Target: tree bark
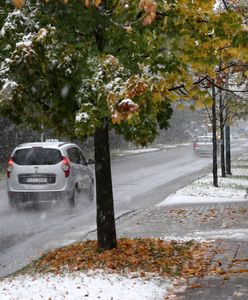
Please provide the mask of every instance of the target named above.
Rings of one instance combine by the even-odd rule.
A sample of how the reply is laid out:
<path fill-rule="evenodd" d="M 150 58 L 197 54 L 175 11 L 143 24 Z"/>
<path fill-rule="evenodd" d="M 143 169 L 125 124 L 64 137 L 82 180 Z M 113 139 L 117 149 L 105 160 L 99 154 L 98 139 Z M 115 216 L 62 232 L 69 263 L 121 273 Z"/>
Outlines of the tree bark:
<path fill-rule="evenodd" d="M 218 187 L 218 173 L 217 156 L 217 139 L 216 135 L 217 131 L 217 126 L 216 107 L 216 91 L 215 86 L 212 86 L 212 126 L 213 144 L 213 171 L 212 169 L 213 175 L 213 185 L 216 187 Z"/>
<path fill-rule="evenodd" d="M 98 247 L 103 250 L 109 250 L 117 247 L 116 230 L 115 226 L 114 207 L 112 184 L 111 168 L 110 159 L 109 141 L 108 122 L 108 118 L 105 118 L 102 127 L 97 128 L 94 136 L 95 154 L 95 165 L 96 187 L 97 218 L 97 229 Z"/>
<path fill-rule="evenodd" d="M 109 139 L 109 121 L 107 116 L 103 120 L 102 126 L 97 128 L 95 132 L 94 138 L 95 156 L 95 166 L 96 188 L 97 220 L 97 230 L 98 248 L 102 250 L 110 250 L 117 247 L 117 243 L 115 221 L 114 207 L 112 183 L 111 168 L 110 158 Z M 99 52 L 103 52 L 105 44 L 103 34 L 103 30 L 102 26 L 97 26 L 94 31 L 96 43 Z M 102 0 L 100 6 L 98 7 L 99 11 L 107 8 L 107 0 Z"/>
<path fill-rule="evenodd" d="M 225 142 L 224 129 L 224 116 L 223 118 L 224 110 L 224 106 L 222 94 L 222 92 L 220 89 L 219 94 L 219 107 L 220 113 L 219 111 L 220 125 L 220 130 L 221 148 L 221 175 L 222 177 L 226 177 L 225 160 L 225 147 L 224 140 Z"/>
<path fill-rule="evenodd" d="M 225 132 L 226 146 L 226 173 L 229 175 L 233 174 L 231 172 L 231 153 L 230 136 L 230 126 L 227 124 L 225 128 Z"/>

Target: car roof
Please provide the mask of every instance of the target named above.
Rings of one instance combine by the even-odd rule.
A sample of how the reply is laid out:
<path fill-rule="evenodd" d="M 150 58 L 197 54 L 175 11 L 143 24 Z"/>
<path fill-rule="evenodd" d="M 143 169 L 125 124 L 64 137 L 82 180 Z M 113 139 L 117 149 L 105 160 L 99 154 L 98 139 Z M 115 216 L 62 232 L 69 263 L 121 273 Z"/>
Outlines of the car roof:
<path fill-rule="evenodd" d="M 24 143 L 19 145 L 15 148 L 16 150 L 18 149 L 34 147 L 52 148 L 61 148 L 61 147 L 66 145 L 67 146 L 76 146 L 76 144 L 65 142 L 33 142 L 31 143 Z"/>
<path fill-rule="evenodd" d="M 211 135 L 200 135 L 196 137 L 197 139 L 202 138 L 208 138 L 212 139 L 214 137 Z"/>
<path fill-rule="evenodd" d="M 205 141 L 203 142 L 208 141 L 210 142 L 213 138 L 212 136 L 198 136 L 196 139 L 196 140 L 202 142 L 200 141 Z"/>

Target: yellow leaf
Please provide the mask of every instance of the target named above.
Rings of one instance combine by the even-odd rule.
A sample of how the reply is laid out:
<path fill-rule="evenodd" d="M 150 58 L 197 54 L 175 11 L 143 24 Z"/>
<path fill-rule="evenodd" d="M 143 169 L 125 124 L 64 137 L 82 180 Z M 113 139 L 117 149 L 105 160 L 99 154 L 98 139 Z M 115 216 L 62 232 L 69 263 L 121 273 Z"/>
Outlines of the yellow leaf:
<path fill-rule="evenodd" d="M 162 100 L 162 97 L 160 93 L 154 93 L 153 96 L 153 101 L 157 102 Z"/>
<path fill-rule="evenodd" d="M 212 101 L 213 101 L 211 97 L 206 97 L 203 101 L 203 103 L 207 106 L 208 106 L 212 105 Z"/>
<path fill-rule="evenodd" d="M 130 26 L 129 26 L 125 27 L 125 28 L 127 32 L 127 33 L 131 34 L 133 32 L 133 28 Z"/>
<path fill-rule="evenodd" d="M 189 108 L 190 108 L 191 111 L 195 111 L 195 105 L 191 104 Z"/>
<path fill-rule="evenodd" d="M 184 110 L 185 108 L 184 104 L 180 103 L 176 105 L 177 109 L 180 110 Z"/>
<path fill-rule="evenodd" d="M 117 97 L 115 93 L 111 91 L 110 91 L 107 97 L 107 101 L 109 105 L 113 104 L 112 105 L 117 101 Z"/>

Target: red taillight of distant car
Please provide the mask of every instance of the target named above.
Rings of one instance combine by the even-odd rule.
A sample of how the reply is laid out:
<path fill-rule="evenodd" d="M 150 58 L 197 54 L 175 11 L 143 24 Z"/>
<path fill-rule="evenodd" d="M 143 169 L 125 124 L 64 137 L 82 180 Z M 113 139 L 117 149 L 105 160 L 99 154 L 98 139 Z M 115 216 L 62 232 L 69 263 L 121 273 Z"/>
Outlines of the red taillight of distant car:
<path fill-rule="evenodd" d="M 69 158 L 65 157 L 63 157 L 62 163 L 61 167 L 64 172 L 66 178 L 67 177 L 68 177 L 70 173 L 70 162 Z"/>
<path fill-rule="evenodd" d="M 13 163 L 14 163 L 12 159 L 13 158 L 10 158 L 7 165 L 7 178 L 10 178 L 10 175 L 13 169 Z"/>
<path fill-rule="evenodd" d="M 193 150 L 198 149 L 199 149 L 199 145 L 196 143 L 194 143 L 193 146 Z"/>

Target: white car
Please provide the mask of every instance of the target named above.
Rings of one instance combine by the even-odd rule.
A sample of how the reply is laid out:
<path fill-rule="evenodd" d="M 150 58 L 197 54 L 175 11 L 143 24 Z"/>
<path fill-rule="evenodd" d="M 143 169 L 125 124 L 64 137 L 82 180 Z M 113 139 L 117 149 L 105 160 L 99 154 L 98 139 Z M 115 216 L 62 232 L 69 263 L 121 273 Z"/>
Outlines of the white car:
<path fill-rule="evenodd" d="M 213 149 L 213 141 L 212 136 L 198 136 L 194 142 L 193 145 L 193 150 L 195 154 L 202 156 L 208 156 L 212 155 Z"/>
<path fill-rule="evenodd" d="M 94 199 L 94 178 L 92 170 L 89 166 L 87 161 L 81 149 L 76 144 L 64 142 L 55 142 L 47 142 L 27 143 L 17 146 L 13 151 L 7 165 L 7 189 L 10 207 L 18 207 L 20 203 L 28 201 L 38 202 L 45 201 L 60 200 L 64 198 L 68 200 L 71 205 L 75 205 L 83 192 L 87 193 L 90 200 Z"/>

